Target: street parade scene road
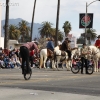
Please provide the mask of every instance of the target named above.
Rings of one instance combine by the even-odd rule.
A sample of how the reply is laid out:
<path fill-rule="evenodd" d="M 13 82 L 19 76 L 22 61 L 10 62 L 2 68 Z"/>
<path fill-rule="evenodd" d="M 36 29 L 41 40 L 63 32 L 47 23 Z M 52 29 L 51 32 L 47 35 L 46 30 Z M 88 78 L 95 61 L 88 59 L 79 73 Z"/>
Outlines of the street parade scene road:
<path fill-rule="evenodd" d="M 94 100 L 99 100 L 100 98 L 100 72 L 91 74 L 93 75 L 82 74 L 79 72 L 78 74 L 74 74 L 70 71 L 66 71 L 66 69 L 62 69 L 62 67 L 58 72 L 57 70 L 53 71 L 54 70 L 47 68 L 49 69 L 41 69 L 41 70 L 37 68 L 33 68 L 32 71 L 33 72 L 30 80 L 24 80 L 22 75 L 21 73 L 21 69 L 17 68 L 19 69 L 0 69 L 0 100 L 33 100 L 31 99 L 38 100 L 66 100 L 64 99 L 70 100 L 74 100 L 76 99 L 81 100 L 85 100 L 89 99 Z"/>

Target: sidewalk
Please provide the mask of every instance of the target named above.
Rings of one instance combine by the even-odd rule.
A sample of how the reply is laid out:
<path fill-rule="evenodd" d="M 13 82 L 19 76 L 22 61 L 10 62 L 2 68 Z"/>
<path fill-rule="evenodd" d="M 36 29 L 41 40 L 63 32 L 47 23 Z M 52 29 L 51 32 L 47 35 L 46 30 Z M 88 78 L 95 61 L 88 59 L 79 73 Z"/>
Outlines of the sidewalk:
<path fill-rule="evenodd" d="M 100 100 L 100 97 L 87 95 L 74 94 L 68 93 L 62 93 L 58 92 L 46 91 L 32 90 L 25 89 L 13 88 L 5 88 L 1 87 L 3 88 L 0 87 L 0 100 Z"/>

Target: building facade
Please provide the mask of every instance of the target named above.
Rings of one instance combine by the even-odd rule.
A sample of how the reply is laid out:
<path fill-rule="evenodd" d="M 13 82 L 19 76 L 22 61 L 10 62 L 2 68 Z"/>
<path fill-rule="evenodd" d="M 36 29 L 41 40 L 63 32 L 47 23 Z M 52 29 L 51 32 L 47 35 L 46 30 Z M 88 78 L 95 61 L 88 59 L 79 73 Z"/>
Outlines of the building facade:
<path fill-rule="evenodd" d="M 69 34 L 68 37 L 71 41 L 71 42 L 70 45 L 71 43 L 71 48 L 77 47 L 77 41 L 76 37 L 71 34 Z"/>
<path fill-rule="evenodd" d="M 4 48 L 4 37 L 1 37 L 1 27 L 2 29 L 1 25 L 1 21 L 2 11 L 1 13 L 2 9 L 2 6 L 0 6 L 0 47 Z"/>

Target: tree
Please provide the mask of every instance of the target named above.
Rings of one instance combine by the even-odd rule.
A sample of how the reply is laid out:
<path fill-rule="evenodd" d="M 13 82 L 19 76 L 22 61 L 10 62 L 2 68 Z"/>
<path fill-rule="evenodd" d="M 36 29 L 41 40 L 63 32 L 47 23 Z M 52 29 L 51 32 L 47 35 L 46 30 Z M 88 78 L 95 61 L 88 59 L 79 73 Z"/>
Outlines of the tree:
<path fill-rule="evenodd" d="M 8 27 L 9 25 L 9 0 L 6 0 L 6 8 L 5 21 L 5 33 L 4 44 L 4 48 L 8 48 L 9 35 Z"/>
<path fill-rule="evenodd" d="M 60 31 L 58 31 L 58 40 L 61 41 L 62 41 L 64 36 L 63 37 L 63 33 Z"/>
<path fill-rule="evenodd" d="M 25 42 L 27 39 L 27 36 L 29 39 L 30 35 L 30 32 L 31 30 L 29 26 L 28 27 L 28 22 L 27 22 L 23 20 L 20 22 L 19 22 L 18 26 L 19 24 L 19 29 L 21 33 L 22 41 L 23 42 Z M 27 42 L 28 42 L 29 41 L 27 41 Z"/>
<path fill-rule="evenodd" d="M 89 28 L 89 29 L 87 29 L 87 34 L 89 34 L 91 38 L 91 40 L 95 40 L 97 36 L 97 34 L 95 33 L 96 31 L 95 29 Z M 87 36 L 89 36 L 87 35 Z"/>
<path fill-rule="evenodd" d="M 9 39 L 18 40 L 21 32 L 20 32 L 16 26 L 14 25 L 10 25 L 9 28 Z"/>
<path fill-rule="evenodd" d="M 51 37 L 52 27 L 52 23 L 45 21 L 46 22 L 42 22 L 42 26 L 39 28 L 39 32 L 42 38 L 45 37 Z"/>
<path fill-rule="evenodd" d="M 77 39 L 77 44 L 83 44 L 84 42 L 84 38 L 85 37 L 81 36 Z"/>
<path fill-rule="evenodd" d="M 94 41 L 96 39 L 97 35 L 95 32 L 96 32 L 96 30 L 91 28 L 89 28 L 85 31 L 87 32 L 86 36 L 89 43 L 87 44 L 91 44 L 91 41 Z M 82 33 L 81 36 L 84 37 L 85 35 L 85 33 Z"/>
<path fill-rule="evenodd" d="M 69 32 L 72 30 L 71 23 L 70 25 L 69 21 L 65 21 L 65 22 L 62 28 L 64 29 L 65 35 L 66 36 L 68 36 Z"/>
<path fill-rule="evenodd" d="M 63 37 L 63 33 L 59 30 L 58 31 L 58 40 L 61 41 L 62 41 L 64 36 Z M 56 38 L 56 28 L 52 28 L 52 30 L 51 34 L 54 39 Z"/>

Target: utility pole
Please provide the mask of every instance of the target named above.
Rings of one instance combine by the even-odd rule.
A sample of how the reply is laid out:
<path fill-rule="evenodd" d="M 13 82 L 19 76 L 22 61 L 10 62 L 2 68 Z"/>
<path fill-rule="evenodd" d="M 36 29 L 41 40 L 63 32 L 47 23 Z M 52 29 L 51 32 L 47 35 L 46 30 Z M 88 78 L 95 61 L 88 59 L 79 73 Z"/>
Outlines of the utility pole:
<path fill-rule="evenodd" d="M 56 23 L 56 33 L 55 42 L 55 46 L 57 46 L 58 38 L 58 32 L 59 20 L 59 16 L 60 4 L 60 0 L 58 0 L 57 10 L 57 14 Z"/>
<path fill-rule="evenodd" d="M 86 7 L 85 20 L 85 35 L 84 40 L 86 44 L 87 42 L 87 1 L 86 3 Z"/>
<path fill-rule="evenodd" d="M 34 4 L 32 17 L 31 30 L 31 40 L 29 41 L 32 41 L 32 36 L 33 30 L 34 20 L 35 10 L 36 4 L 36 0 L 34 0 Z"/>
<path fill-rule="evenodd" d="M 5 20 L 5 31 L 4 44 L 4 48 L 7 48 L 8 50 L 8 46 L 9 36 L 9 28 L 8 30 L 9 26 L 9 0 L 6 0 L 6 7 Z"/>

